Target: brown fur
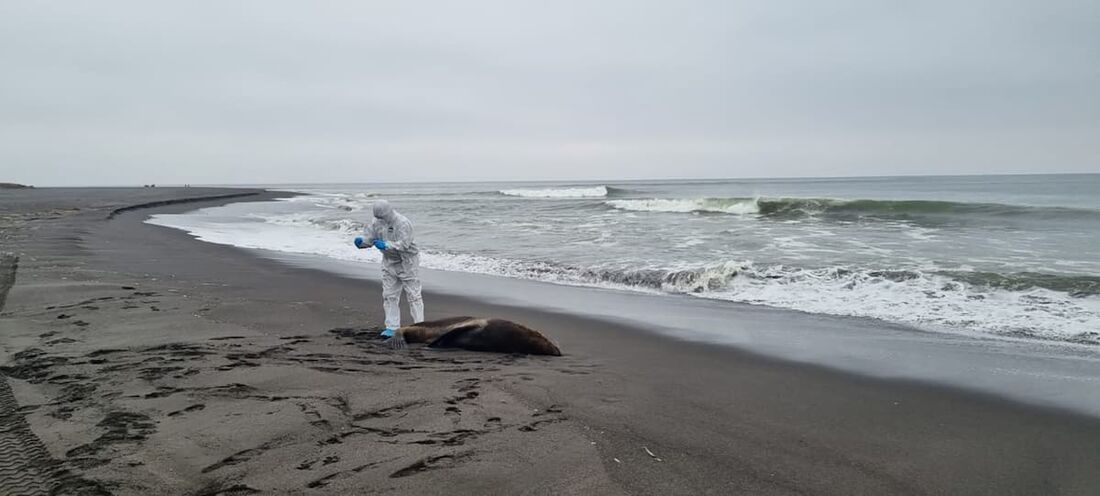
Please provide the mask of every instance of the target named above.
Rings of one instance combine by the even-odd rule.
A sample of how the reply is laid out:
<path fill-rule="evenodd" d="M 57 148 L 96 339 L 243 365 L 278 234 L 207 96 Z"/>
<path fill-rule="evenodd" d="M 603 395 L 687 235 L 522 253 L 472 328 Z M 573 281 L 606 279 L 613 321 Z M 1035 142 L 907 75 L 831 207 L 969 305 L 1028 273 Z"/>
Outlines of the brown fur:
<path fill-rule="evenodd" d="M 467 324 L 484 319 L 479 319 L 463 316 L 416 323 L 412 325 L 399 328 L 395 334 L 403 336 L 406 343 L 430 343 L 442 335 L 463 324 Z"/>
<path fill-rule="evenodd" d="M 469 317 L 454 317 L 433 321 L 418 323 L 398 329 L 394 338 L 402 339 L 407 343 L 429 343 L 428 347 L 443 348 L 460 348 L 475 351 L 481 351 L 561 356 L 560 349 L 539 332 L 513 322 L 501 319 L 485 319 Z"/>

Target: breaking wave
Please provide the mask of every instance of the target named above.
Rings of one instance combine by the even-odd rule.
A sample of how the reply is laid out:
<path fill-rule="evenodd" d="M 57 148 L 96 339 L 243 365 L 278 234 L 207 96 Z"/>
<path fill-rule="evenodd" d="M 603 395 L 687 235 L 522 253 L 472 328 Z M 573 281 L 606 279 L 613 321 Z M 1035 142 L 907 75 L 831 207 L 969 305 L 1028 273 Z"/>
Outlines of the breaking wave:
<path fill-rule="evenodd" d="M 508 196 L 528 198 L 598 198 L 621 195 L 629 192 L 628 190 L 600 185 L 602 186 L 569 187 L 549 188 L 529 188 L 501 190 L 497 192 L 502 195 Z"/>
<path fill-rule="evenodd" d="M 824 217 L 849 218 L 868 217 L 898 219 L 930 217 L 948 218 L 962 216 L 1007 217 L 1023 217 L 1044 219 L 1065 218 L 1092 218 L 1100 220 L 1100 211 L 1060 207 L 1046 207 L 1011 205 L 988 203 L 974 203 L 922 200 L 892 200 L 809 198 L 700 198 L 696 199 L 621 199 L 604 201 L 605 205 L 616 209 L 634 211 L 676 213 L 718 213 L 744 215 L 751 214 L 775 218 L 798 218 L 819 216 Z"/>
<path fill-rule="evenodd" d="M 678 213 L 702 213 L 753 214 L 761 212 L 757 199 L 731 198 L 705 198 L 701 199 L 634 199 L 612 200 L 603 203 L 616 209 L 632 211 Z"/>
<path fill-rule="evenodd" d="M 1072 276 L 1031 272 L 1022 272 L 1010 274 L 1002 274 L 991 272 L 969 271 L 942 271 L 941 274 L 971 285 L 1011 291 L 1025 291 L 1037 288 L 1066 293 L 1072 297 L 1082 297 L 1100 295 L 1100 276 Z"/>

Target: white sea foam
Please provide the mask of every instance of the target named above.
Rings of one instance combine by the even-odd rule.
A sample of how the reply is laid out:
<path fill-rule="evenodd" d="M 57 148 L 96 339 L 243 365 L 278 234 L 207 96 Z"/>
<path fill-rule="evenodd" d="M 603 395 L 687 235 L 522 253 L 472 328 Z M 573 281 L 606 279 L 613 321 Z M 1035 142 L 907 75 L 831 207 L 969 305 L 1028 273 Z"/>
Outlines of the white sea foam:
<path fill-rule="evenodd" d="M 702 212 L 734 214 L 741 215 L 759 213 L 759 207 L 755 199 L 729 199 L 702 198 L 698 199 L 629 199 L 604 201 L 604 204 L 620 210 L 651 212 L 682 213 Z"/>
<path fill-rule="evenodd" d="M 1100 297 L 1074 298 L 1060 292 L 1037 288 L 1020 291 L 1011 291 L 961 283 L 949 277 L 923 271 L 883 272 L 832 267 L 810 270 L 778 266 L 756 267 L 749 265 L 720 290 L 696 295 L 703 297 L 793 309 L 813 313 L 875 318 L 940 331 L 1085 342 L 1100 344 Z"/>
<path fill-rule="evenodd" d="M 380 262 L 381 256 L 374 250 L 359 250 L 349 242 L 362 227 L 350 222 L 345 226 L 316 221 L 298 215 L 276 216 L 253 215 L 249 217 L 260 222 L 245 222 L 223 223 L 202 214 L 210 208 L 189 214 L 154 214 L 147 222 L 151 224 L 182 229 L 202 241 L 225 245 L 302 254 L 315 254 L 345 260 L 363 260 Z"/>
<path fill-rule="evenodd" d="M 345 218 L 336 218 L 332 219 L 320 218 L 314 214 L 302 212 L 304 213 L 281 214 L 277 215 L 252 213 L 246 215 L 246 218 L 255 219 L 269 224 L 307 228 L 318 228 L 330 231 L 335 231 L 346 234 L 352 234 L 360 232 L 364 226 L 363 222 Z"/>
<path fill-rule="evenodd" d="M 608 189 L 604 186 L 597 186 L 593 187 L 555 188 L 529 189 L 511 189 L 498 191 L 503 195 L 530 198 L 581 198 L 604 197 L 608 196 Z"/>
<path fill-rule="evenodd" d="M 295 203 L 305 203 L 320 208 L 345 211 L 350 212 L 355 212 L 370 208 L 377 199 L 376 195 L 364 193 L 351 194 L 335 193 L 318 193 L 309 195 L 292 197 L 280 199 L 279 201 Z"/>

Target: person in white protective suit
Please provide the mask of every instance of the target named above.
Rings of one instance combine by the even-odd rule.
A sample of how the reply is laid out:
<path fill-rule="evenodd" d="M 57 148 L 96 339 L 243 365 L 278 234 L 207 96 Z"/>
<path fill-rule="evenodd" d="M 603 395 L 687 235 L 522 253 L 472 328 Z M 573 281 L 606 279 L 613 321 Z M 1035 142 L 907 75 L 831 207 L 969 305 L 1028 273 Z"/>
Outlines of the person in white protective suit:
<path fill-rule="evenodd" d="M 403 289 L 415 324 L 424 321 L 424 307 L 421 294 L 421 283 L 419 277 L 419 251 L 413 237 L 412 223 L 404 216 L 395 211 L 388 201 L 380 200 L 373 204 L 374 221 L 365 228 L 365 237 L 355 238 L 355 244 L 359 249 L 378 248 L 382 254 L 382 288 L 385 319 L 385 328 L 383 335 L 389 337 L 401 325 L 400 297 Z"/>

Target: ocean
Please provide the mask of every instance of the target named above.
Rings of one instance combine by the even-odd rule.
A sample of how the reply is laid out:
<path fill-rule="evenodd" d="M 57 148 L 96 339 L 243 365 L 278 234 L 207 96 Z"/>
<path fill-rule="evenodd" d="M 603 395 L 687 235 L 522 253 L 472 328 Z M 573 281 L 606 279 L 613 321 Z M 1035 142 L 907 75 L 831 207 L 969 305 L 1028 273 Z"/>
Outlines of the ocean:
<path fill-rule="evenodd" d="M 147 222 L 185 230 L 207 242 L 348 260 L 379 261 L 378 252 L 353 248 L 352 240 L 370 219 L 372 201 L 386 199 L 413 221 L 423 267 L 652 294 L 685 295 L 719 301 L 776 307 L 811 313 L 870 318 L 936 332 L 1003 339 L 1100 346 L 1100 174 L 1034 175 L 566 182 L 266 185 L 302 195 L 277 201 L 238 203 L 181 214 L 156 214 Z"/>

